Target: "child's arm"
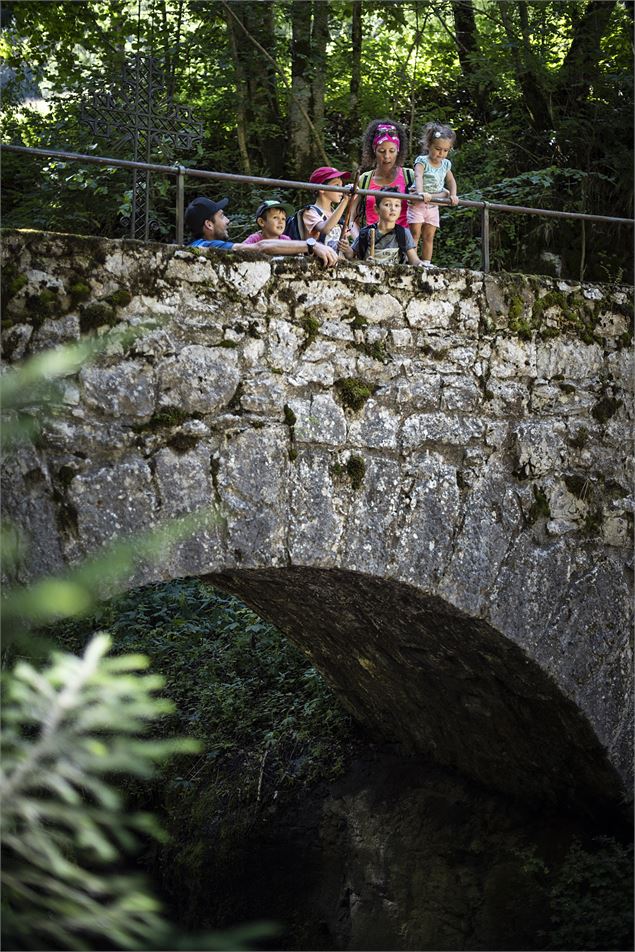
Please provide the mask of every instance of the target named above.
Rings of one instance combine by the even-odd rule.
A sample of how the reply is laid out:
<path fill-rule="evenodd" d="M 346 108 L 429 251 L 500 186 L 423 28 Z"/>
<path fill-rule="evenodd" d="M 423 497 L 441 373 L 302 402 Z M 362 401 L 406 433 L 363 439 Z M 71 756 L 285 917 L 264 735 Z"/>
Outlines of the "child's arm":
<path fill-rule="evenodd" d="M 345 195 L 327 220 L 320 220 L 314 223 L 312 227 L 319 232 L 327 236 L 334 227 L 338 224 L 341 217 L 348 204 L 350 199 L 350 195 Z"/>
<path fill-rule="evenodd" d="M 352 247 L 348 236 L 340 238 L 338 245 L 338 251 L 342 253 L 346 259 L 351 260 L 356 259 L 356 254 Z"/>
<path fill-rule="evenodd" d="M 415 179 L 415 183 L 414 192 L 423 198 L 424 202 L 426 203 L 430 202 L 432 196 L 428 193 L 424 192 L 423 179 L 423 166 L 421 162 L 416 162 L 414 167 Z"/>
<path fill-rule="evenodd" d="M 350 217 L 350 223 L 351 233 L 355 238 L 359 232 L 359 225 L 356 220 L 360 212 L 360 201 L 365 200 L 366 196 L 355 195 L 352 200 L 352 203 Z"/>
<path fill-rule="evenodd" d="M 458 205 L 457 185 L 456 181 L 452 172 L 448 171 L 445 178 L 445 183 L 449 190 L 449 195 L 450 201 L 452 205 Z"/>

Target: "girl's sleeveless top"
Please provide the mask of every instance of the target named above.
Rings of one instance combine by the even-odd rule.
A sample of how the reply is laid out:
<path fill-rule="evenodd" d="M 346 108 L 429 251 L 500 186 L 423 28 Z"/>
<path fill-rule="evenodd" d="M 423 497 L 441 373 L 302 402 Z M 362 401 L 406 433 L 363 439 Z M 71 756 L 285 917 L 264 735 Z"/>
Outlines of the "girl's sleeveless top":
<path fill-rule="evenodd" d="M 374 198 L 370 196 L 366 196 L 366 224 L 370 225 L 376 223 L 379 217 L 376 211 Z M 398 175 L 390 185 L 397 188 L 399 192 L 406 193 L 407 189 L 403 168 L 400 167 Z M 403 199 L 401 213 L 396 222 L 407 228 L 407 202 Z M 372 177 L 368 187 L 371 190 L 380 190 L 383 186 L 378 186 Z"/>

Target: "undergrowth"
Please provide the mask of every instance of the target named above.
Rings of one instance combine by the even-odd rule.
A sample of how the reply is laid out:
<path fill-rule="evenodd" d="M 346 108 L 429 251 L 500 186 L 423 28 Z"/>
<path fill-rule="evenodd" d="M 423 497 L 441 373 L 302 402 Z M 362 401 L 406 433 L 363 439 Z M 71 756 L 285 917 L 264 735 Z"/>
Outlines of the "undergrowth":
<path fill-rule="evenodd" d="M 161 725 L 165 734 L 183 733 L 198 737 L 204 744 L 203 760 L 211 762 L 249 750 L 267 751 L 267 771 L 277 786 L 298 782 L 309 782 L 336 777 L 342 767 L 350 723 L 321 677 L 289 640 L 238 600 L 198 580 L 189 579 L 151 586 L 102 604 L 90 618 L 58 625 L 53 633 L 56 640 L 75 650 L 93 631 L 106 629 L 111 635 L 115 652 L 140 652 L 150 656 L 151 668 L 165 678 L 164 694 L 175 703 L 175 713 Z M 185 787 L 193 781 L 187 775 L 174 781 Z"/>

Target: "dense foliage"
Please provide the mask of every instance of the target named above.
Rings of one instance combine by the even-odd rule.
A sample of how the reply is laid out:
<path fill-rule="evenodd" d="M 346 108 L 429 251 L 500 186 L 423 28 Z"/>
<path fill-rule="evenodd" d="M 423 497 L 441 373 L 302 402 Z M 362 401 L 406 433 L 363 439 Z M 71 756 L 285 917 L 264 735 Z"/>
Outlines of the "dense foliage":
<path fill-rule="evenodd" d="M 161 685 L 161 678 L 138 673 L 147 664 L 140 656 L 104 657 L 110 641 L 104 635 L 95 637 L 81 657 L 58 653 L 41 673 L 23 660 L 7 678 L 3 716 L 1 789 L 3 800 L 2 928 L 5 945 L 13 949 L 57 948 L 78 949 L 104 944 L 117 948 L 146 948 L 168 935 L 158 904 L 146 891 L 142 882 L 118 869 L 122 851 L 132 849 L 141 830 L 159 832 L 151 816 L 140 813 L 126 813 L 116 780 L 122 773 L 149 777 L 158 761 L 184 746 L 174 741 L 153 742 L 142 737 L 151 723 L 170 709 L 169 703 L 152 695 Z"/>
<path fill-rule="evenodd" d="M 199 580 L 178 580 L 132 593 L 102 604 L 90 618 L 65 622 L 56 629 L 55 638 L 68 647 L 78 648 L 89 633 L 103 629 L 110 631 L 116 650 L 149 655 L 153 671 L 161 674 L 165 682 L 165 694 L 175 706 L 172 717 L 161 722 L 166 735 L 183 734 L 199 739 L 204 747 L 196 763 L 186 762 L 183 775 L 174 780 L 177 787 L 188 789 L 202 770 L 227 756 L 247 759 L 239 766 L 246 786 L 249 774 L 257 780 L 249 795 L 263 800 L 285 784 L 334 777 L 342 768 L 351 722 L 335 702 L 332 693 L 307 659 L 279 632 L 234 597 L 221 593 Z M 263 762 L 267 772 L 256 789 Z"/>
<path fill-rule="evenodd" d="M 459 133 L 453 159 L 460 195 L 494 202 L 631 217 L 633 208 L 632 161 L 632 4 L 617 0 L 473 0 L 307 0 L 303 3 L 208 0 L 94 0 L 84 3 L 5 3 L 2 48 L 11 71 L 4 74 L 6 113 L 2 128 L 5 141 L 239 172 L 305 178 L 310 169 L 327 161 L 340 166 L 359 161 L 360 133 L 370 119 L 386 114 L 405 123 L 410 133 L 409 155 L 416 155 L 420 129 L 430 118 L 449 122 Z M 7 154 L 5 158 L 4 224 L 121 234 L 131 206 L 131 174 Z M 492 266 L 527 271 L 561 270 L 566 276 L 600 280 L 631 279 L 631 228 L 499 213 L 493 220 Z M 192 109 L 203 128 L 202 140 L 188 149 L 166 136 L 147 149 L 143 139 L 126 141 L 119 128 L 99 137 L 82 119 L 96 108 L 91 96 L 111 89 L 116 98 L 124 61 L 131 65 L 136 52 L 160 56 L 166 69 L 162 92 Z M 438 264 L 476 266 L 480 259 L 479 222 L 473 210 L 446 211 L 436 253 Z M 174 180 L 156 176 L 152 188 L 153 236 L 173 238 Z M 258 186 L 230 186 L 236 238 L 248 230 L 257 200 L 270 193 Z M 191 182 L 187 195 L 219 190 Z M 307 196 L 295 192 L 286 196 L 298 206 Z"/>
<path fill-rule="evenodd" d="M 55 628 L 54 639 L 77 649 L 91 631 L 104 627 L 110 631 L 119 652 L 141 651 L 150 657 L 151 671 L 160 672 L 165 682 L 164 694 L 174 705 L 174 713 L 160 724 L 162 735 L 185 734 L 202 744 L 199 757 L 173 760 L 157 781 L 151 783 L 125 782 L 130 801 L 156 813 L 171 837 L 165 844 L 147 843 L 146 862 L 179 923 L 191 930 L 251 920 L 255 916 L 249 905 L 249 883 L 259 876 L 254 844 L 276 817 L 301 802 L 305 792 L 340 775 L 350 757 L 355 734 L 352 724 L 317 671 L 283 635 L 237 600 L 198 580 L 181 580 L 146 588 L 101 605 L 91 618 L 65 622 Z"/>

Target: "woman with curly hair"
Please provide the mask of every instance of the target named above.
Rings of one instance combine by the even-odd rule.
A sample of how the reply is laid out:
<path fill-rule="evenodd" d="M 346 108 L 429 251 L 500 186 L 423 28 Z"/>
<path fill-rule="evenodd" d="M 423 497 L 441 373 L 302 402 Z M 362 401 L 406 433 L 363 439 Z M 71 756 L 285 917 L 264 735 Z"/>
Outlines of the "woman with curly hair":
<path fill-rule="evenodd" d="M 363 134 L 361 167 L 369 169 L 360 176 L 358 187 L 375 191 L 391 186 L 401 193 L 407 193 L 414 182 L 414 170 L 403 167 L 407 144 L 406 130 L 402 124 L 389 119 L 372 120 Z M 356 222 L 357 226 L 372 225 L 378 221 L 374 196 L 355 196 L 351 211 L 351 220 Z M 407 202 L 403 199 L 400 215 L 396 223 L 403 226 L 407 226 Z"/>

